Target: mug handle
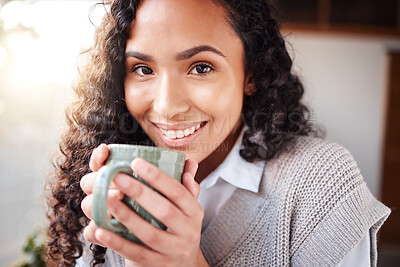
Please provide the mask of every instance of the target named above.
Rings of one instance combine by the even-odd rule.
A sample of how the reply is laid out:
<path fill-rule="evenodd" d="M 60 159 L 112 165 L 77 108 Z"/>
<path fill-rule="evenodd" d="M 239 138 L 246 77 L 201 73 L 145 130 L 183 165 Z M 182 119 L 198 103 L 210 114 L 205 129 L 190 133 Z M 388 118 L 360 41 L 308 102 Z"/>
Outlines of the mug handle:
<path fill-rule="evenodd" d="M 108 190 L 111 182 L 116 174 L 120 172 L 127 174 L 135 178 L 132 174 L 132 170 L 129 163 L 125 162 L 117 162 L 110 165 L 106 165 L 100 168 L 95 183 L 93 190 L 93 200 L 92 213 L 93 219 L 98 227 L 104 228 L 116 232 L 123 233 L 129 230 L 116 219 L 110 219 L 107 212 L 108 204 Z"/>

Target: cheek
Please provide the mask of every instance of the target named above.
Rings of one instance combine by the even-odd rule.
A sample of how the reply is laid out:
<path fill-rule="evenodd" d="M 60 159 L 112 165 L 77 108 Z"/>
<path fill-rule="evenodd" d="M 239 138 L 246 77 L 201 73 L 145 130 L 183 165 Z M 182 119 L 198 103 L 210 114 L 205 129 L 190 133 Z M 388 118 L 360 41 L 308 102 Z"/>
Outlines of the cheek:
<path fill-rule="evenodd" d="M 219 118 L 233 115 L 235 116 L 241 112 L 243 101 L 243 92 L 242 81 L 231 76 L 229 76 L 224 79 L 217 81 L 210 86 L 205 90 L 200 90 L 195 97 L 197 105 L 205 112 Z"/>
<path fill-rule="evenodd" d="M 234 77 L 230 77 L 230 81 L 225 83 L 225 90 L 220 90 L 222 91 L 215 100 L 209 101 L 212 103 L 219 103 L 213 105 L 215 117 L 217 124 L 216 126 L 220 132 L 231 132 L 232 128 L 236 125 L 241 113 L 243 104 L 243 81 L 240 79 Z"/>
<path fill-rule="evenodd" d="M 207 129 L 209 134 L 220 136 L 221 138 L 225 137 L 227 133 L 231 132 L 240 117 L 243 102 L 243 98 L 241 88 L 234 88 L 232 84 L 231 87 L 227 88 L 227 90 L 221 90 L 221 87 L 217 88 L 221 92 L 208 95 L 211 97 L 204 98 L 200 101 L 194 103 L 202 112 L 207 114 L 207 117 L 211 119 L 211 123 Z M 214 141 L 222 141 L 218 139 Z"/>
<path fill-rule="evenodd" d="M 143 115 L 148 108 L 148 103 L 147 98 L 140 93 L 140 90 L 134 90 L 126 85 L 125 86 L 125 98 L 126 104 L 128 111 L 137 119 L 135 120 L 141 121 Z"/>

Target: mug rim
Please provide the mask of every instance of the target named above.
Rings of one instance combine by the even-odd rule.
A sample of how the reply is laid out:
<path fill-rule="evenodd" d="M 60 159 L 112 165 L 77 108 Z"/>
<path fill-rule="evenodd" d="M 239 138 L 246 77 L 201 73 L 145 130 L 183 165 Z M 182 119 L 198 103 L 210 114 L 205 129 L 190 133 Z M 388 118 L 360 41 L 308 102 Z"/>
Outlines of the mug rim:
<path fill-rule="evenodd" d="M 110 144 L 106 144 L 110 152 L 128 152 L 126 153 L 139 151 L 146 152 L 152 152 L 156 151 L 163 152 L 172 153 L 176 154 L 179 159 L 183 160 L 183 164 L 184 163 L 186 156 L 183 152 L 176 151 L 171 149 L 158 147 L 154 146 L 141 145 L 127 144 L 121 144 L 114 143 Z"/>

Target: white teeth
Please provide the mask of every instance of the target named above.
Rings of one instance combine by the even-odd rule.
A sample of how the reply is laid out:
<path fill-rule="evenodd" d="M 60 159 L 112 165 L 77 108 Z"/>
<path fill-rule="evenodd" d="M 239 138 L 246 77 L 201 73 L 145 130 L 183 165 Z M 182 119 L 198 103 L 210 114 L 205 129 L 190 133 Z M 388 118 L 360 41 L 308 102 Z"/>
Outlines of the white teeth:
<path fill-rule="evenodd" d="M 177 132 L 176 130 L 176 134 L 177 138 L 183 138 L 185 136 L 182 130 L 178 130 Z"/>
<path fill-rule="evenodd" d="M 189 129 L 185 129 L 184 132 L 184 136 L 186 136 L 190 135 L 190 130 Z"/>
<path fill-rule="evenodd" d="M 166 130 L 159 128 L 160 130 L 163 134 L 164 135 L 170 139 L 180 139 L 190 135 L 200 128 L 201 124 L 199 124 L 183 130 L 176 130 L 178 131 L 170 130 L 166 131 Z"/>
<path fill-rule="evenodd" d="M 171 130 L 166 131 L 166 134 L 165 134 L 168 138 L 173 139 L 177 138 L 175 132 Z"/>

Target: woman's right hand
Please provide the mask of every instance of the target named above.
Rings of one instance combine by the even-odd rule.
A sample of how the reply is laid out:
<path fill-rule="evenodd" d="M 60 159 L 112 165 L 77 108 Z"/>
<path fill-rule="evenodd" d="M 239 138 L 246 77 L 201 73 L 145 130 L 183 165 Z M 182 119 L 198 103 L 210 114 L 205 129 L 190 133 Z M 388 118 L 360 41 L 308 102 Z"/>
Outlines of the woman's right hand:
<path fill-rule="evenodd" d="M 83 233 L 84 237 L 88 242 L 96 244 L 100 244 L 96 239 L 93 234 L 97 227 L 92 219 L 92 213 L 91 215 L 93 198 L 92 192 L 93 188 L 96 178 L 98 170 L 104 165 L 107 158 L 109 154 L 108 148 L 106 144 L 100 144 L 92 153 L 90 160 L 89 166 L 92 172 L 83 176 L 80 182 L 80 186 L 87 196 L 83 199 L 81 203 L 81 207 L 86 216 L 92 221 L 88 224 L 85 228 Z M 111 184 L 109 191 L 108 196 L 109 201 L 117 201 L 122 200 L 123 194 Z"/>
<path fill-rule="evenodd" d="M 161 262 L 169 266 L 208 266 L 200 248 L 201 221 L 203 217 L 203 211 L 197 200 L 200 190 L 198 183 L 194 179 L 199 164 L 193 159 L 186 159 L 180 186 L 176 186 L 176 180 L 151 164 L 135 159 L 132 168 L 145 179 L 152 180 L 154 184 L 149 183 L 157 189 L 160 184 L 155 183 L 155 178 L 160 183 L 171 189 L 164 192 L 165 198 L 157 194 L 153 190 L 145 189 L 146 186 L 136 181 L 142 188 L 143 195 L 134 195 L 138 190 L 133 190 L 135 181 L 125 174 L 119 172 L 115 177 L 115 181 L 127 195 L 133 198 L 136 196 L 148 206 L 167 221 L 166 226 L 171 225 L 170 231 L 158 233 L 159 229 L 142 220 L 135 221 L 138 215 L 121 203 L 124 195 L 118 188 L 110 189 L 108 193 L 108 207 L 114 207 L 113 213 L 122 223 L 126 223 L 133 233 L 132 223 L 137 224 L 140 229 L 147 229 L 142 236 L 150 247 L 137 245 L 111 232 L 102 230 L 97 227 L 92 219 L 93 189 L 99 169 L 104 165 L 109 153 L 107 146 L 103 144 L 93 151 L 90 161 L 90 169 L 94 171 L 81 178 L 81 188 L 87 195 L 82 201 L 81 206 L 84 213 L 91 220 L 82 233 L 87 241 L 104 247 L 108 247 L 125 257 L 127 266 L 131 261 L 146 266 L 152 266 Z M 156 208 L 163 205 L 156 205 L 152 207 L 154 198 L 163 204 L 167 213 Z M 159 236 L 159 241 L 155 242 L 155 235 Z M 130 183 L 124 185 L 124 179 Z"/>

